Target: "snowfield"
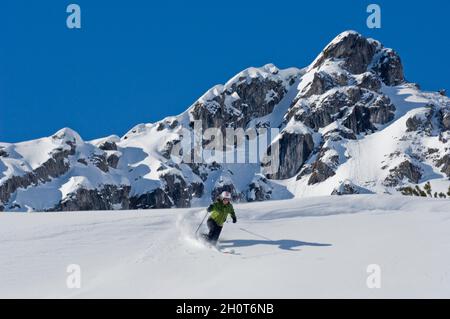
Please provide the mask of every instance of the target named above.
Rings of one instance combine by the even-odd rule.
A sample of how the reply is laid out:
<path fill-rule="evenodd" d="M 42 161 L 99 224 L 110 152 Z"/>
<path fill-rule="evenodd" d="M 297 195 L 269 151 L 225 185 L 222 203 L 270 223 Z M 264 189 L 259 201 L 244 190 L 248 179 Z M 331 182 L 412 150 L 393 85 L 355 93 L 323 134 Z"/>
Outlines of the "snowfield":
<path fill-rule="evenodd" d="M 387 298 L 450 298 L 450 200 L 429 199 L 376 195 L 354 195 L 341 197 L 317 197 L 236 205 L 238 224 L 226 223 L 222 233 L 220 246 L 235 253 L 227 254 L 206 247 L 194 239 L 192 235 L 205 213 L 200 208 L 109 212 L 40 213 L 0 213 L 0 298 L 53 298 L 132 298 Z M 66 283 L 70 263 L 81 266 L 81 289 L 68 289 Z M 372 264 L 381 266 L 381 289 L 369 289 L 366 283 L 368 276 L 367 267 Z"/>

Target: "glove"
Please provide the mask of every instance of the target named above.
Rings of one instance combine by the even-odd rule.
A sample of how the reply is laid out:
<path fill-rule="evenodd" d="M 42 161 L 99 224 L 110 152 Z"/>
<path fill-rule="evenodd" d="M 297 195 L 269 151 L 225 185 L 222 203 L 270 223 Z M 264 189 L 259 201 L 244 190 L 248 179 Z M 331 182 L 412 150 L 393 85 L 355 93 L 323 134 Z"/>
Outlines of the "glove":
<path fill-rule="evenodd" d="M 237 221 L 237 219 L 235 218 L 233 218 L 233 223 L 236 223 Z"/>

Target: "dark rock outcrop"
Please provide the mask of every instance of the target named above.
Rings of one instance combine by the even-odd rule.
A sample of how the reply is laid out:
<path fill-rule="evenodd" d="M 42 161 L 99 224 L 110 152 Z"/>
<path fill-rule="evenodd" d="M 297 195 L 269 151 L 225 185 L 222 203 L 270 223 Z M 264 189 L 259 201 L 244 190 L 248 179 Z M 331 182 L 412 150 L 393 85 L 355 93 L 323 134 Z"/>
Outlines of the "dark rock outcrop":
<path fill-rule="evenodd" d="M 77 162 L 82 164 L 86 166 L 88 166 L 88 163 L 86 159 L 84 158 L 79 158 L 78 160 L 77 158 Z"/>
<path fill-rule="evenodd" d="M 174 129 L 179 126 L 179 122 L 177 120 L 173 120 L 169 125 L 170 130 L 171 129 Z"/>
<path fill-rule="evenodd" d="M 450 108 L 446 108 L 448 109 L 441 109 L 439 112 L 439 117 L 442 127 L 444 131 L 450 131 Z"/>
<path fill-rule="evenodd" d="M 357 83 L 357 86 L 361 88 L 367 89 L 372 91 L 379 92 L 382 86 L 382 84 L 378 77 L 373 73 L 371 72 L 367 72 L 362 74 Z"/>
<path fill-rule="evenodd" d="M 377 129 L 372 123 L 370 119 L 371 119 L 371 115 L 369 111 L 366 107 L 359 105 L 355 105 L 349 115 L 343 120 L 342 124 L 346 127 L 350 129 L 357 134 L 368 131 L 373 132 Z"/>
<path fill-rule="evenodd" d="M 192 184 L 191 182 L 192 196 L 192 197 L 201 198 L 204 193 L 204 184 L 199 182 L 193 182 Z"/>
<path fill-rule="evenodd" d="M 272 194 L 272 188 L 269 184 L 269 182 L 266 178 L 262 177 L 258 177 L 260 178 L 255 178 L 249 185 L 247 192 L 246 200 L 249 202 L 258 201 L 263 201 L 268 200 L 271 198 Z"/>
<path fill-rule="evenodd" d="M 403 67 L 400 57 L 394 50 L 385 48 L 377 41 L 370 40 L 355 32 L 345 32 L 337 37 L 334 41 L 327 46 L 312 67 L 318 67 L 324 63 L 327 59 L 336 60 L 343 60 L 341 66 L 352 74 L 361 74 L 370 69 L 377 74 L 378 74 L 385 84 L 391 86 L 399 85 L 405 81 Z"/>
<path fill-rule="evenodd" d="M 91 163 L 93 164 L 102 171 L 106 173 L 109 171 L 109 167 L 107 159 L 106 153 L 102 153 L 104 154 L 93 154 L 90 158 Z"/>
<path fill-rule="evenodd" d="M 324 134 L 323 139 L 326 140 L 335 141 L 333 142 L 344 140 L 342 139 L 355 140 L 358 138 L 356 136 L 351 130 L 344 127 L 340 127 L 339 129 L 335 129 L 328 132 Z"/>
<path fill-rule="evenodd" d="M 282 136 L 279 140 L 278 153 L 278 163 L 279 163 L 277 172 L 272 172 L 266 175 L 269 179 L 287 179 L 295 176 L 299 171 L 308 158 L 314 150 L 314 143 L 311 134 L 304 134 L 284 132 L 283 131 Z M 267 154 L 272 154 L 272 144 L 268 149 Z M 269 166 L 273 163 L 265 163 L 264 166 Z"/>
<path fill-rule="evenodd" d="M 144 209 L 165 208 L 171 208 L 174 204 L 171 200 L 169 196 L 160 188 L 156 188 L 156 189 L 150 192 L 136 196 L 132 196 L 130 199 L 130 209 Z"/>
<path fill-rule="evenodd" d="M 173 139 L 175 140 L 168 141 L 162 150 L 160 150 L 162 156 L 167 159 L 171 159 L 171 156 L 182 156 L 182 148 L 179 149 L 177 153 L 173 151 L 174 149 L 181 141 L 180 139 Z"/>
<path fill-rule="evenodd" d="M 32 171 L 23 175 L 10 177 L 0 185 L 0 202 L 6 203 L 11 195 L 13 193 L 19 188 L 26 188 L 32 185 L 37 185 L 40 183 L 44 183 L 49 182 L 52 178 L 56 178 L 68 172 L 70 168 L 68 160 L 69 156 L 74 155 L 76 147 L 74 143 L 66 142 L 66 144 L 70 146 L 70 149 L 61 149 L 53 151 L 51 158 Z"/>
<path fill-rule="evenodd" d="M 393 120 L 395 113 L 396 109 L 388 97 L 384 95 L 380 95 L 368 108 L 370 116 L 370 121 L 375 124 L 385 124 Z"/>
<path fill-rule="evenodd" d="M 159 122 L 157 127 L 157 131 L 161 131 L 165 129 L 165 124 L 163 122 Z"/>
<path fill-rule="evenodd" d="M 116 169 L 118 165 L 120 159 L 118 155 L 114 154 L 110 154 L 107 158 L 107 163 L 109 167 Z"/>
<path fill-rule="evenodd" d="M 383 49 L 382 53 L 378 61 L 376 61 L 373 70 L 378 73 L 385 84 L 389 86 L 395 86 L 400 84 L 405 81 L 404 76 L 403 66 L 400 57 L 394 50 L 390 49 Z"/>
<path fill-rule="evenodd" d="M 427 104 L 425 112 L 414 115 L 406 120 L 406 124 L 407 128 L 407 132 L 415 132 L 422 133 L 426 135 L 431 136 L 437 134 L 437 132 L 445 132 L 445 128 L 444 119 L 442 115 L 442 111 L 436 105 L 432 104 Z"/>
<path fill-rule="evenodd" d="M 388 97 L 376 93 L 356 86 L 341 88 L 323 98 L 313 102 L 308 107 L 307 105 L 295 106 L 291 108 L 286 117 L 287 122 L 293 117 L 295 121 L 301 122 L 315 130 L 322 128 L 336 121 L 342 120 L 343 125 L 350 129 L 356 134 L 363 132 L 373 132 L 377 128 L 372 124 L 384 124 L 390 121 L 394 118 L 395 107 Z"/>
<path fill-rule="evenodd" d="M 304 99 L 313 95 L 320 95 L 333 88 L 341 84 L 345 85 L 347 83 L 337 83 L 338 81 L 328 74 L 324 72 L 314 72 L 313 80 L 305 87 L 300 96 Z"/>
<path fill-rule="evenodd" d="M 413 132 L 418 131 L 420 127 L 422 127 L 424 123 L 423 123 L 422 119 L 419 118 L 415 116 L 408 118 L 406 122 L 407 130 L 407 132 Z"/>
<path fill-rule="evenodd" d="M 182 176 L 172 173 L 165 173 L 160 176 L 161 180 L 163 181 L 165 186 L 164 190 L 169 197 L 173 203 L 177 208 L 181 208 L 190 207 L 190 203 L 192 199 L 192 190 L 191 185 L 188 185 Z"/>
<path fill-rule="evenodd" d="M 312 174 L 312 165 L 310 164 L 304 164 L 296 178 L 297 181 L 301 179 L 302 178 L 307 175 Z"/>
<path fill-rule="evenodd" d="M 191 163 L 187 164 L 191 169 L 193 173 L 200 177 L 202 181 L 206 181 L 209 173 L 209 171 L 214 171 L 220 168 L 220 167 L 219 163 L 214 162 L 210 164 L 198 163 Z"/>
<path fill-rule="evenodd" d="M 441 172 L 444 173 L 450 180 L 450 155 L 448 154 L 447 154 L 437 161 L 436 163 L 438 167 L 441 167 Z"/>
<path fill-rule="evenodd" d="M 389 170 L 390 174 L 385 180 L 384 184 L 391 187 L 396 186 L 405 178 L 408 179 L 409 182 L 417 184 L 420 180 L 422 176 L 422 172 L 421 172 L 420 168 L 414 165 L 410 161 L 406 160 L 401 163 L 401 164 L 394 168 Z"/>
<path fill-rule="evenodd" d="M 326 47 L 320 56 L 315 62 L 314 67 L 317 67 L 323 64 L 326 59 L 339 59 L 343 60 L 342 67 L 350 72 L 354 74 L 360 74 L 365 72 L 372 61 L 378 45 L 376 42 L 370 42 L 361 35 L 355 32 L 347 32 L 337 37 L 335 40 Z"/>
<path fill-rule="evenodd" d="M 48 211 L 75 211 L 98 210 L 128 209 L 130 208 L 129 198 L 130 186 L 125 186 L 105 185 L 100 189 L 90 189 L 80 188 L 75 192 L 70 194 L 54 208 Z"/>
<path fill-rule="evenodd" d="M 226 127 L 237 128 L 244 128 L 248 122 L 252 119 L 270 114 L 287 92 L 283 81 L 274 77 L 268 77 L 264 78 L 260 77 L 251 78 L 245 77 L 241 77 L 227 89 L 219 94 L 206 100 L 199 100 L 192 108 L 191 113 L 193 120 L 202 120 L 202 130 L 210 128 L 221 128 L 223 131 Z M 292 85 L 294 81 L 293 77 L 290 82 Z"/>
<path fill-rule="evenodd" d="M 104 151 L 117 151 L 117 144 L 114 142 L 110 141 L 106 141 L 97 147 L 100 149 Z"/>
<path fill-rule="evenodd" d="M 358 187 L 351 182 L 350 181 L 346 181 L 342 183 L 332 191 L 331 195 L 335 195 L 339 196 L 356 194 L 360 194 L 360 192 L 359 187 Z"/>
<path fill-rule="evenodd" d="M 335 175 L 335 171 L 326 164 L 319 160 L 314 163 L 312 167 L 312 173 L 308 181 L 308 185 L 312 185 L 320 183 L 324 181 L 330 177 Z"/>
<path fill-rule="evenodd" d="M 9 155 L 1 146 L 0 149 L 0 157 L 8 157 Z"/>
<path fill-rule="evenodd" d="M 345 115 L 346 109 L 349 105 L 353 105 L 359 101 L 361 96 L 360 89 L 356 87 L 349 87 L 351 88 L 339 89 L 320 100 L 314 102 L 308 107 L 303 107 L 299 109 L 295 107 L 290 110 L 287 115 L 286 120 L 289 121 L 293 115 L 295 121 L 300 121 L 312 129 L 317 130 L 324 127 L 341 118 Z"/>

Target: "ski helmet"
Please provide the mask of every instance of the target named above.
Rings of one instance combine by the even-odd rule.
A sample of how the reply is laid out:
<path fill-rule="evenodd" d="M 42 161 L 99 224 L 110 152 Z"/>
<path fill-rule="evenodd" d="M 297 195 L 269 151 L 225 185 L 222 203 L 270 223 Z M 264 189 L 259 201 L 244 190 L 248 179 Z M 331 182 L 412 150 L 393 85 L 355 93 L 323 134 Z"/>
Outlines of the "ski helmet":
<path fill-rule="evenodd" d="M 220 195 L 220 197 L 223 201 L 223 199 L 227 199 L 231 200 L 232 196 L 231 198 L 231 193 L 227 191 L 223 191 Z"/>

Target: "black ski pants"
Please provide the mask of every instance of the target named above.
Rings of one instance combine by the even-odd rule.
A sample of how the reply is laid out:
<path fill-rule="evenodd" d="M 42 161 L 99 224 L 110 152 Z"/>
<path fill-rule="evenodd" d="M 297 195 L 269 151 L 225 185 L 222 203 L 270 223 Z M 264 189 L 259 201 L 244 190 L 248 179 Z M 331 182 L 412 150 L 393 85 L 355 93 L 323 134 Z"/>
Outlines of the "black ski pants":
<path fill-rule="evenodd" d="M 207 238 L 208 236 L 208 241 L 215 245 L 217 242 L 223 227 L 219 226 L 212 218 L 210 218 L 207 220 L 207 224 L 209 231 Z"/>

